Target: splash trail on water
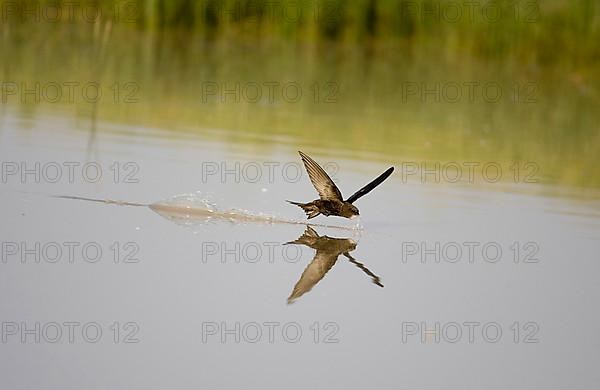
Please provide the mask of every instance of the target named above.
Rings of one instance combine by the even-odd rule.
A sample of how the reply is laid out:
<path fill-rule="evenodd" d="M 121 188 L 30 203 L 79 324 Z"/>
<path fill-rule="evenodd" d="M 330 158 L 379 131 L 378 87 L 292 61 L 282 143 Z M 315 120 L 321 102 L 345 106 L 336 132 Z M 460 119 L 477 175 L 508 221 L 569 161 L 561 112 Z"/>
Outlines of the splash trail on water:
<path fill-rule="evenodd" d="M 102 203 L 107 204 L 113 204 L 123 206 L 148 207 L 152 205 L 130 202 L 120 201 L 100 199 L 84 197 L 74 196 L 61 195 L 51 196 L 55 198 L 77 200 Z"/>
<path fill-rule="evenodd" d="M 149 204 L 140 203 L 107 199 L 101 199 L 85 197 L 64 195 L 57 195 L 51 196 L 55 198 L 84 201 L 115 205 L 120 206 L 147 207 L 159 215 L 178 224 L 185 225 L 194 225 L 205 224 L 209 222 L 224 221 L 235 223 L 291 224 L 296 225 L 312 226 L 354 231 L 363 229 L 358 223 L 352 226 L 346 226 L 317 223 L 311 223 L 305 220 L 296 220 L 278 217 L 270 215 L 253 213 L 247 210 L 231 209 L 221 210 L 213 203 L 197 194 L 189 194 L 176 196 L 170 199 Z"/>

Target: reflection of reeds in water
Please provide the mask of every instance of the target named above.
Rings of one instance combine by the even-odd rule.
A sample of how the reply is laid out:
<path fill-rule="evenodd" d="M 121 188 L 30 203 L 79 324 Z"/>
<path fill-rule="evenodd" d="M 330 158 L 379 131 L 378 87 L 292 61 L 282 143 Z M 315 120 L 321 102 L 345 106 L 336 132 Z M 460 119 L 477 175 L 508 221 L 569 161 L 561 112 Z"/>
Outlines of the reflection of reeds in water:
<path fill-rule="evenodd" d="M 368 55 L 364 52 L 332 48 L 247 45 L 231 43 L 207 43 L 193 35 L 183 47 L 179 36 L 163 33 L 160 37 L 124 30 L 115 25 L 111 32 L 96 33 L 91 46 L 77 46 L 67 52 L 55 51 L 45 53 L 43 69 L 33 66 L 39 56 L 35 39 L 27 45 L 12 44 L 11 51 L 19 61 L 4 60 L 14 80 L 102 82 L 103 91 L 108 92 L 95 106 L 78 98 L 74 107 L 75 114 L 92 122 L 94 126 L 97 120 L 169 129 L 175 137 L 180 132 L 197 131 L 203 128 L 233 130 L 214 133 L 217 138 L 245 143 L 254 148 L 263 150 L 276 142 L 273 136 L 283 134 L 306 147 L 344 150 L 354 157 L 357 150 L 387 162 L 398 164 L 403 161 L 469 161 L 498 162 L 506 169 L 515 162 L 535 162 L 539 167 L 539 178 L 545 183 L 572 184 L 589 187 L 600 187 L 600 173 L 589 168 L 593 166 L 600 151 L 598 96 L 599 85 L 593 71 L 561 65 L 544 68 L 515 66 L 493 60 L 483 62 L 469 57 L 462 57 L 455 60 L 440 60 L 435 52 L 424 51 L 410 58 L 398 53 Z M 401 83 L 446 82 L 497 82 L 504 88 L 504 99 L 491 105 L 480 98 L 471 103 L 464 99 L 457 103 L 422 101 L 418 96 L 403 103 Z M 274 102 L 222 101 L 218 98 L 202 102 L 202 86 L 204 82 L 237 83 L 270 81 L 282 83 L 293 81 L 301 85 L 305 96 L 298 103 L 288 103 L 281 98 L 281 91 Z M 109 88 L 115 83 L 134 82 L 139 88 L 138 103 L 114 103 Z M 316 81 L 322 87 L 330 81 L 339 85 L 338 103 L 314 103 L 311 88 Z M 523 98 L 523 85 L 533 81 L 537 86 L 537 103 L 514 102 L 511 88 L 518 83 Z M 44 105 L 28 103 L 18 106 L 29 114 L 44 109 Z M 95 130 L 92 126 L 90 133 L 90 146 L 94 143 Z M 43 40 L 57 46 L 51 34 Z M 72 65 L 79 62 L 86 65 L 77 67 Z M 509 171 L 502 177 L 511 179 Z"/>
<path fill-rule="evenodd" d="M 442 55 L 453 55 L 461 51 L 485 58 L 505 58 L 535 60 L 542 62 L 564 62 L 566 57 L 573 61 L 596 58 L 600 49 L 595 43 L 600 40 L 600 22 L 596 0 L 582 0 L 575 2 L 564 0 L 549 0 L 542 2 L 517 2 L 510 0 L 493 1 L 496 7 L 484 8 L 488 2 L 477 2 L 471 9 L 463 3 L 449 0 L 428 1 L 424 0 L 360 0 L 354 1 L 332 0 L 283 0 L 275 2 L 268 0 L 136 0 L 116 3 L 111 0 L 98 0 L 105 18 L 146 31 L 178 30 L 188 32 L 198 32 L 215 39 L 245 38 L 284 39 L 318 42 L 386 44 L 397 42 L 421 47 L 436 44 L 444 48 Z M 41 1 L 42 6 L 51 0 Z"/>
<path fill-rule="evenodd" d="M 9 53 L 10 31 L 10 24 L 4 23 L 0 23 L 0 53 Z M 0 63 L 2 67 L 2 80 L 10 80 L 10 62 L 3 58 L 5 56 L 0 56 Z M 6 105 L 3 101 L 0 105 L 0 111 L 2 115 L 0 119 L 0 131 L 4 125 L 2 120 L 5 116 L 6 110 Z"/>
<path fill-rule="evenodd" d="M 91 68 L 91 80 L 93 80 L 102 86 L 106 67 L 107 48 L 112 30 L 113 21 L 109 19 L 103 23 L 97 23 L 93 24 L 94 28 L 93 35 L 93 43 L 95 50 L 93 64 Z M 95 150 L 95 145 L 97 134 L 97 126 L 99 105 L 98 100 L 92 103 L 90 119 L 90 133 L 87 146 L 87 156 L 88 160 L 91 160 Z"/>
<path fill-rule="evenodd" d="M 99 81 L 105 93 L 112 84 L 134 82 L 139 88 L 137 104 L 116 103 L 107 95 L 96 105 L 78 99 L 74 106 L 75 115 L 91 120 L 89 150 L 93 149 L 98 120 L 169 129 L 173 134 L 205 128 L 233 130 L 216 133 L 218 138 L 244 143 L 263 152 L 276 142 L 273 136 L 283 134 L 295 144 L 343 151 L 353 158 L 360 152 L 396 164 L 402 161 L 496 161 L 507 167 L 514 163 L 536 162 L 543 182 L 600 188 L 600 171 L 592 169 L 600 152 L 598 59 L 600 24 L 593 1 L 549 1 L 541 4 L 539 23 L 515 23 L 509 16 L 497 23 L 423 23 L 418 19 L 399 20 L 402 2 L 368 0 L 338 3 L 342 17 L 325 22 L 288 23 L 276 19 L 270 23 L 225 22 L 205 17 L 201 2 L 152 0 L 138 2 L 136 23 L 110 23 L 108 18 L 99 23 L 3 24 L 3 53 L 12 53 L 1 58 L 6 79 L 17 81 Z M 423 103 L 418 99 L 402 102 L 401 84 L 407 82 L 500 82 L 507 98 L 491 105 L 483 101 L 450 103 Z M 202 101 L 202 85 L 206 82 L 270 82 L 300 82 L 305 96 L 297 103 L 287 103 L 279 96 L 274 103 Z M 336 83 L 338 103 L 313 103 L 312 84 Z M 528 81 L 536 84 L 538 103 L 513 103 L 512 89 L 518 83 L 522 101 Z M 19 106 L 28 117 L 45 106 L 28 102 Z M 243 1 L 227 1 L 229 9 Z"/>
<path fill-rule="evenodd" d="M 332 0 L 282 0 L 274 2 L 269 0 L 135 0 L 116 3 L 112 0 L 96 0 L 102 11 L 102 19 L 151 32 L 178 30 L 186 33 L 197 32 L 214 39 L 278 39 L 320 42 L 381 44 L 383 48 L 393 42 L 421 47 L 433 45 L 445 48 L 440 55 L 455 55 L 462 52 L 481 57 L 546 62 L 564 62 L 566 57 L 575 62 L 596 58 L 600 50 L 596 42 L 600 41 L 600 20 L 597 0 L 547 0 L 542 2 L 503 0 L 493 1 L 494 7 L 483 8 L 490 2 L 477 2 L 469 7 L 465 3 L 448 0 L 358 0 L 354 1 Z M 79 25 L 91 24 L 83 19 L 81 10 L 84 4 L 77 3 L 75 17 Z M 36 3 L 41 10 L 47 3 L 62 4 L 50 0 L 28 0 L 22 4 Z M 17 19 L 9 15 L 8 21 L 13 23 Z M 66 15 L 69 9 L 64 8 L 61 12 Z"/>

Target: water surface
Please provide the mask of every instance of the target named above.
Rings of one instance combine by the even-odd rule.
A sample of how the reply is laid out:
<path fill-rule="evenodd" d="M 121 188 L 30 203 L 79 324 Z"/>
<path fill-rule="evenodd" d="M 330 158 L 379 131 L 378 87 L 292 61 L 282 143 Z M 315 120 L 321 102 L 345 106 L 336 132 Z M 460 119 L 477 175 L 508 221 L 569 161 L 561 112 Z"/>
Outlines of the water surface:
<path fill-rule="evenodd" d="M 599 381 L 598 285 L 600 243 L 598 85 L 593 67 L 567 57 L 545 65 L 510 52 L 507 61 L 456 54 L 435 45 L 357 47 L 300 41 L 290 45 L 266 38 L 259 44 L 160 32 L 140 32 L 115 28 L 42 24 L 2 30 L 2 81 L 21 83 L 97 82 L 106 95 L 95 104 L 80 98 L 52 102 L 11 95 L 0 107 L 1 212 L 0 315 L 3 321 L 0 372 L 6 388 L 230 388 L 237 387 L 292 388 L 322 387 L 337 388 L 586 388 Z M 317 217 L 312 228 L 320 241 L 292 243 L 308 231 L 302 211 L 285 200 L 308 201 L 317 197 L 300 163 L 298 149 L 308 153 L 328 170 L 346 197 L 393 164 L 397 170 L 383 185 L 358 201 L 360 221 Z M 462 83 L 474 81 L 501 85 L 504 95 L 497 103 L 481 98 L 456 102 L 403 98 L 402 83 Z M 206 83 L 298 83 L 305 96 L 292 104 L 282 97 L 235 101 L 203 93 Z M 454 167 L 497 165 L 503 171 L 496 181 L 480 174 L 454 181 Z M 423 164 L 440 177 L 410 173 Z M 79 323 L 70 343 L 66 322 Z M 536 102 L 521 99 L 534 86 Z M 324 93 L 334 92 L 335 101 L 325 101 Z M 56 341 L 54 322 L 64 332 Z M 82 327 L 95 323 L 84 338 Z"/>
<path fill-rule="evenodd" d="M 44 162 L 95 161 L 106 173 L 97 183 L 89 183 L 77 176 L 72 184 L 10 180 L 2 185 L 2 237 L 5 242 L 97 243 L 104 251 L 100 261 L 90 264 L 79 255 L 71 264 L 64 256 L 57 264 L 9 255 L 2 267 L 1 297 L 4 322 L 97 322 L 105 332 L 97 344 L 82 340 L 34 343 L 9 336 L 1 356 L 10 387 L 44 385 L 48 387 L 138 387 L 240 386 L 250 382 L 271 386 L 298 388 L 327 382 L 333 388 L 410 385 L 435 388 L 448 383 L 497 388 L 528 386 L 556 387 L 571 386 L 573 377 L 595 377 L 598 341 L 593 333 L 581 331 L 598 325 L 596 311 L 600 221 L 596 202 L 562 194 L 546 196 L 487 185 L 403 183 L 398 174 L 358 202 L 361 212 L 360 228 L 347 230 L 314 226 L 318 234 L 355 242 L 351 256 L 381 278 L 382 288 L 373 283 L 371 277 L 341 255 L 324 277 L 290 306 L 286 301 L 316 252 L 304 245 L 288 250 L 283 244 L 297 239 L 306 229 L 301 225 L 233 218 L 207 220 L 190 217 L 181 224 L 162 217 L 149 208 L 51 197 L 65 195 L 148 204 L 185 194 L 204 197 L 220 207 L 301 222 L 302 211 L 286 203 L 285 199 L 311 200 L 315 194 L 305 175 L 295 184 L 279 178 L 251 183 L 210 177 L 202 182 L 202 162 L 298 162 L 296 147 L 284 142 L 257 153 L 244 142 L 222 142 L 202 133 L 173 139 L 157 128 L 122 131 L 126 126 L 100 122 L 94 143 L 89 147 L 88 124 L 60 117 L 25 117 L 3 116 L 0 146 L 4 161 Z M 434 328 L 435 323 L 496 322 L 504 333 L 499 343 L 486 342 L 478 331 L 472 344 L 464 333 L 458 343 L 406 335 L 410 322 Z M 336 179 L 345 194 L 359 187 L 387 167 L 382 162 L 341 158 L 332 148 L 331 155 L 315 152 L 315 159 L 339 163 Z M 434 248 L 438 241 L 442 247 L 450 243 L 495 243 L 504 253 L 494 264 L 483 258 L 479 246 L 472 260 L 465 253 L 453 264 L 449 254 L 408 255 L 414 244 Z M 112 323 L 136 323 L 138 344 L 113 343 Z M 136 162 L 138 183 L 115 182 L 108 165 Z M 523 337 L 533 329 L 522 329 L 516 344 L 509 326 L 535 322 L 537 343 L 523 343 Z M 524 263 L 527 243 L 535 243 L 535 263 Z M 133 251 L 124 244 L 134 242 L 136 263 L 123 263 L 124 257 Z M 264 322 L 279 324 L 270 343 Z M 315 222 L 348 226 L 344 219 L 319 219 Z M 123 247 L 116 264 L 110 247 L 116 242 Z M 517 262 L 510 248 L 515 242 L 522 247 Z M 262 335 L 255 343 L 254 328 L 249 323 L 260 324 Z M 285 324 L 293 324 L 287 341 L 280 331 Z M 298 342 L 291 342 L 297 326 L 303 332 Z M 235 342 L 235 323 L 239 323 L 239 342 Z M 233 331 L 221 342 L 222 329 Z M 135 328 L 122 329 L 121 339 Z"/>

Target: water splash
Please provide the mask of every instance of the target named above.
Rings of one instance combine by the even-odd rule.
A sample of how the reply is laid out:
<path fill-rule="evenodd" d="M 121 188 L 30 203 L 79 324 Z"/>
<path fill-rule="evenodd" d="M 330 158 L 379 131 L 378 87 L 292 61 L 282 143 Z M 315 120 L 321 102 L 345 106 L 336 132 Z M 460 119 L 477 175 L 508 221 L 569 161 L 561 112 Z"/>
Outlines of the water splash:
<path fill-rule="evenodd" d="M 349 226 L 311 223 L 306 220 L 297 220 L 284 218 L 262 213 L 256 213 L 248 210 L 232 208 L 230 209 L 220 209 L 215 202 L 211 200 L 210 196 L 199 192 L 195 193 L 178 195 L 172 198 L 151 204 L 149 207 L 158 214 L 178 224 L 186 226 L 196 226 L 206 224 L 214 223 L 218 221 L 226 221 L 232 223 L 252 223 L 273 224 L 280 223 L 300 225 L 307 225 L 338 229 L 355 231 L 362 230 L 362 226 L 359 219 L 354 225 Z"/>
<path fill-rule="evenodd" d="M 210 195 L 198 192 L 187 194 L 178 195 L 169 199 L 150 204 L 146 204 L 131 202 L 106 199 L 100 199 L 76 196 L 62 195 L 52 196 L 56 198 L 85 201 L 122 206 L 148 207 L 161 216 L 177 224 L 184 226 L 200 226 L 224 221 L 235 224 L 245 223 L 276 224 L 280 223 L 298 225 L 305 225 L 359 232 L 364 230 L 359 218 L 355 219 L 354 225 L 336 225 L 317 223 L 313 223 L 307 220 L 294 220 L 262 213 L 257 213 L 246 210 L 233 208 L 229 209 L 220 209 Z"/>

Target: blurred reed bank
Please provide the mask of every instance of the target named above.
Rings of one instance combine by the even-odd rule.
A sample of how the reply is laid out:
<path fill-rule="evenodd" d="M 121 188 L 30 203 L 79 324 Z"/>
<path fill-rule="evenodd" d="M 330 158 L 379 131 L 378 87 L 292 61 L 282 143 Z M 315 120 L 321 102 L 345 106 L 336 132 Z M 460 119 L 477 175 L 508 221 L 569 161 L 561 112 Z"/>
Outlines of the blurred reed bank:
<path fill-rule="evenodd" d="M 26 117 L 59 113 L 78 119 L 168 129 L 174 137 L 203 129 L 229 130 L 212 133 L 214 137 L 233 138 L 259 150 L 267 150 L 282 139 L 299 139 L 305 145 L 329 145 L 356 158 L 359 151 L 381 161 L 492 161 L 522 164 L 513 170 L 534 175 L 541 183 L 571 188 L 580 196 L 594 196 L 600 184 L 600 170 L 592 169 L 600 152 L 600 66 L 600 30 L 599 3 L 592 0 L 503 1 L 481 2 L 360 0 L 356 1 L 240 1 L 142 0 L 113 2 L 1 1 L 0 71 L 3 114 L 12 111 Z"/>

